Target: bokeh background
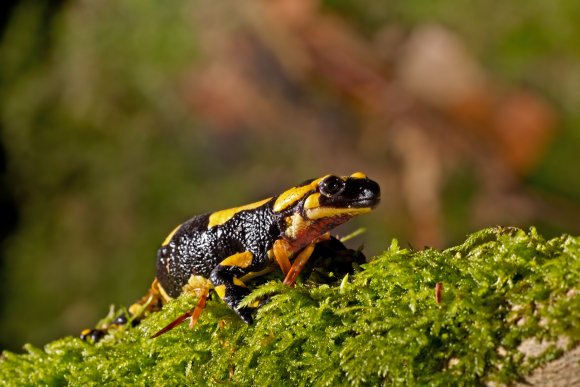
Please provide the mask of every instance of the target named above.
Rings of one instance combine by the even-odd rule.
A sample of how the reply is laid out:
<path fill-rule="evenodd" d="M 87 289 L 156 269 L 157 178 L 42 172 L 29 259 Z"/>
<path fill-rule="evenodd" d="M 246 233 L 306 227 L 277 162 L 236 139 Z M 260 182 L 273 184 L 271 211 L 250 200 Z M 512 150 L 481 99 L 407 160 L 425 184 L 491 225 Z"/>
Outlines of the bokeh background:
<path fill-rule="evenodd" d="M 274 194 L 305 179 L 329 173 L 346 174 L 361 170 L 381 183 L 384 198 L 378 210 L 338 231 L 343 235 L 364 225 L 368 231 L 353 241 L 354 247 L 364 243 L 367 257 L 386 249 L 392 237 L 416 249 L 450 246 L 471 231 L 490 225 L 536 226 L 543 235 L 580 234 L 580 2 L 568 0 L 512 2 L 485 0 L 388 0 L 269 0 L 241 1 L 179 0 L 27 1 L 3 1 L 0 58 L 0 349 L 19 350 L 26 341 L 39 345 L 63 335 L 74 335 L 106 314 L 110 304 L 129 304 L 144 293 L 153 277 L 155 254 L 159 243 L 175 225 L 194 214 L 242 204 Z"/>

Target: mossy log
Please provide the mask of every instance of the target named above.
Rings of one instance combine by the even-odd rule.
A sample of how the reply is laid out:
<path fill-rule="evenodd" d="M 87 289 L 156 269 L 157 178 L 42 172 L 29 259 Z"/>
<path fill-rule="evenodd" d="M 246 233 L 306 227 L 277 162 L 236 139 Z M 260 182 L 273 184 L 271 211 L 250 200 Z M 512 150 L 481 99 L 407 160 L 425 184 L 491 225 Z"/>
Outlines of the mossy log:
<path fill-rule="evenodd" d="M 511 228 L 491 228 L 474 233 L 461 245 L 442 251 L 431 249 L 418 251 L 402 248 L 394 240 L 387 250 L 335 285 L 298 284 L 294 289 L 283 286 L 278 279 L 258 286 L 246 301 L 271 295 L 271 301 L 259 310 L 253 325 L 246 325 L 218 300 L 211 300 L 195 328 L 190 330 L 185 324 L 155 339 L 148 337 L 195 303 L 195 299 L 181 297 L 147 318 L 138 327 L 115 331 L 95 345 L 70 336 L 48 344 L 42 349 L 26 345 L 24 354 L 4 353 L 0 362 L 0 382 L 9 385 L 298 385 L 443 385 L 514 384 L 518 383 L 572 385 L 580 382 L 580 237 L 565 236 L 546 240 L 533 229 L 527 232 Z"/>

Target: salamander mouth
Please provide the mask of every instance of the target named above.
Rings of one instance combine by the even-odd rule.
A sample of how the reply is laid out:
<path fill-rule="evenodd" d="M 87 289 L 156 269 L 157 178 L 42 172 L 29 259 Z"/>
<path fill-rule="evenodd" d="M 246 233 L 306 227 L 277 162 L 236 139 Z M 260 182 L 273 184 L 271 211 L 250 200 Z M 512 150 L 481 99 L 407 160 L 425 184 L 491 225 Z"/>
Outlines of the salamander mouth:
<path fill-rule="evenodd" d="M 346 206 L 347 207 L 362 208 L 372 208 L 376 207 L 379 203 L 380 201 L 380 197 L 375 197 L 371 198 L 368 198 L 350 201 Z"/>

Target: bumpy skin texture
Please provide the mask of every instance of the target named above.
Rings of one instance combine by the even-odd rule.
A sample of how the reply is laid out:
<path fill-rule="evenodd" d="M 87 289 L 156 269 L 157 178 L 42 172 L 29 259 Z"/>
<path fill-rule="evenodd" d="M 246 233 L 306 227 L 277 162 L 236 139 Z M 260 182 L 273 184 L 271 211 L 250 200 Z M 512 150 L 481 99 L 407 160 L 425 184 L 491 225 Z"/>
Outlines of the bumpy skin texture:
<path fill-rule="evenodd" d="M 290 259 L 310 244 L 315 244 L 320 237 L 331 229 L 359 214 L 368 211 L 379 202 L 380 189 L 377 183 L 369 179 L 364 174 L 358 173 L 347 177 L 326 176 L 315 180 L 309 180 L 279 195 L 248 209 L 233 209 L 231 217 L 216 224 L 210 224 L 212 213 L 195 216 L 178 227 L 158 251 L 156 279 L 166 295 L 173 298 L 183 292 L 193 275 L 209 279 L 213 288 L 220 289 L 220 297 L 247 323 L 252 323 L 251 308 L 238 308 L 238 304 L 250 292 L 240 280 L 246 274 L 258 272 L 273 264 L 274 242 L 282 240 L 290 255 L 285 259 Z M 236 254 L 251 252 L 251 261 L 243 265 L 224 261 Z"/>
<path fill-rule="evenodd" d="M 178 296 L 183 292 L 196 293 L 198 300 L 196 307 L 178 318 L 153 336 L 157 337 L 183 322 L 186 318 L 191 317 L 190 327 L 194 325 L 203 309 L 209 289 L 213 288 L 223 301 L 247 323 L 252 323 L 252 307 L 239 308 L 239 304 L 249 292 L 243 281 L 245 275 L 257 276 L 263 274 L 263 270 L 277 263 L 285 274 L 284 284 L 292 286 L 312 255 L 322 257 L 324 249 L 329 250 L 332 259 L 341 261 L 340 252 L 347 251 L 340 242 L 329 237 L 328 231 L 356 216 L 370 211 L 380 202 L 380 186 L 360 172 L 347 176 L 340 177 L 332 175 L 310 180 L 289 189 L 277 196 L 244 206 L 195 216 L 177 227 L 165 240 L 158 251 L 156 276 L 148 293 L 127 309 L 133 324 L 137 323 L 146 311 L 152 312 L 160 309 L 167 300 Z M 111 328 L 124 325 L 127 321 L 126 317 L 124 321 L 116 321 L 102 328 L 86 329 L 80 334 L 83 339 L 91 338 L 96 342 Z M 355 258 L 351 252 L 346 257 Z"/>
<path fill-rule="evenodd" d="M 183 286 L 187 283 L 191 275 L 199 275 L 208 279 L 218 264 L 228 257 L 239 252 L 250 251 L 254 257 L 252 264 L 248 271 L 258 271 L 267 267 L 270 263 L 267 253 L 280 233 L 280 229 L 272 210 L 272 200 L 259 208 L 240 212 L 223 225 L 207 229 L 209 213 L 196 216 L 185 222 L 175 234 L 169 244 L 160 248 L 157 255 L 157 277 L 160 283 L 170 297 L 177 297 L 182 291 Z M 241 270 L 237 270 L 237 277 L 242 276 Z"/>

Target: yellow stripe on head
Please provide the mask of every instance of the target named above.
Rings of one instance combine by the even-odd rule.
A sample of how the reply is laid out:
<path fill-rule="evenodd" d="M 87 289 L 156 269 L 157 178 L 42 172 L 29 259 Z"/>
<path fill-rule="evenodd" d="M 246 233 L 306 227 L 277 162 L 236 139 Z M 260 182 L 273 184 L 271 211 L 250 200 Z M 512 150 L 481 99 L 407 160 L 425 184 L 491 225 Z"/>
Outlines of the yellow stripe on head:
<path fill-rule="evenodd" d="M 320 203 L 319 201 L 321 194 L 319 193 L 316 193 L 309 195 L 307 199 L 305 200 L 303 208 L 306 210 L 315 208 L 320 207 Z"/>
<path fill-rule="evenodd" d="M 342 216 L 354 216 L 370 212 L 373 209 L 369 207 L 355 208 L 343 208 L 321 207 L 306 210 L 306 215 L 308 219 L 313 220 L 324 218 L 328 218 Z"/>
<path fill-rule="evenodd" d="M 351 178 L 363 179 L 367 178 L 366 174 L 365 174 L 361 172 L 356 172 L 350 175 Z"/>
<path fill-rule="evenodd" d="M 238 213 L 245 210 L 250 210 L 259 207 L 268 202 L 272 198 L 268 198 L 263 200 L 246 205 L 242 206 L 214 212 L 209 217 L 208 228 L 224 224 Z"/>
<path fill-rule="evenodd" d="M 294 204 L 300 200 L 308 193 L 313 190 L 310 185 L 305 185 L 307 186 L 295 187 L 290 189 L 279 195 L 274 204 L 273 208 L 274 212 L 279 212 L 284 210 L 290 207 Z"/>
<path fill-rule="evenodd" d="M 326 177 L 325 175 L 324 177 L 316 179 L 309 183 L 305 185 L 294 187 L 284 192 L 278 196 L 274 204 L 273 208 L 274 212 L 279 212 L 289 208 L 303 198 L 310 192 L 317 189 L 318 183 Z"/>

